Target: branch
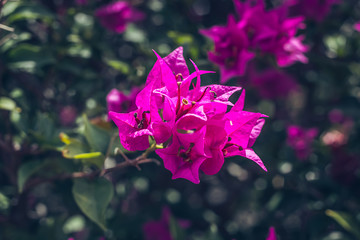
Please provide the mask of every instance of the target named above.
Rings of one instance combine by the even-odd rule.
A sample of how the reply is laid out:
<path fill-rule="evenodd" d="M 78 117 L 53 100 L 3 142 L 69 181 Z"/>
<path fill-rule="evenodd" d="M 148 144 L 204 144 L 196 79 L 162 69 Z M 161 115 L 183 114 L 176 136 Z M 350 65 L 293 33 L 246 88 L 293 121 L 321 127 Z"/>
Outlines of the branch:
<path fill-rule="evenodd" d="M 5 31 L 13 32 L 14 30 L 14 28 L 6 26 L 7 25 L 0 24 L 0 29 L 7 30 Z"/>
<path fill-rule="evenodd" d="M 86 178 L 90 179 L 99 176 L 103 176 L 107 174 L 118 170 L 126 167 L 133 166 L 140 170 L 139 164 L 151 163 L 155 163 L 160 166 L 160 162 L 156 159 L 148 158 L 147 157 L 150 152 L 154 151 L 155 147 L 156 146 L 152 146 L 142 154 L 134 159 L 129 159 L 120 149 L 116 151 L 121 154 L 126 161 L 122 162 L 111 168 L 104 169 L 100 169 L 90 172 L 75 172 L 68 174 L 62 174 L 49 178 L 36 178 L 28 182 L 25 187 L 23 191 L 27 191 L 35 186 L 46 182 L 50 182 L 58 180 L 74 179 L 79 178 Z"/>

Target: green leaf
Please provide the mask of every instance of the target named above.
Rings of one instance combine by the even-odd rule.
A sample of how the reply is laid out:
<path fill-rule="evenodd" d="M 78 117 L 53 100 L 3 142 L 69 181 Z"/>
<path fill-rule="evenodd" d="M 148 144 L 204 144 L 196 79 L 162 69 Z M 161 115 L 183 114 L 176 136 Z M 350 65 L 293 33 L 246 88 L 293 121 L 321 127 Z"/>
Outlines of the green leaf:
<path fill-rule="evenodd" d="M 178 223 L 175 218 L 174 218 L 171 214 L 169 223 L 170 227 L 170 232 L 173 240 L 181 240 L 185 239 L 185 234 L 183 230 Z"/>
<path fill-rule="evenodd" d="M 79 154 L 74 156 L 74 159 L 80 159 L 83 163 L 88 164 L 86 163 L 91 164 L 97 166 L 98 168 L 102 168 L 104 164 L 105 158 L 105 156 L 100 152 L 93 152 L 91 153 L 85 153 Z"/>
<path fill-rule="evenodd" d="M 72 191 L 75 201 L 83 213 L 105 231 L 106 230 L 105 221 L 105 212 L 110 202 L 113 197 L 113 186 L 109 181 L 104 178 L 98 178 L 91 181 L 84 179 L 75 179 Z"/>
<path fill-rule="evenodd" d="M 329 209 L 325 211 L 325 213 L 326 215 L 332 218 L 347 231 L 352 233 L 353 234 L 359 239 L 360 239 L 360 226 L 358 222 L 356 222 L 356 220 L 348 214 L 344 212 L 336 211 L 334 211 Z"/>
<path fill-rule="evenodd" d="M 31 39 L 31 34 L 27 32 L 24 32 L 17 35 L 12 33 L 10 34 L 13 34 L 11 38 L 7 40 L 4 44 L 0 46 L 1 51 L 4 52 L 5 52 L 15 47 L 18 43 Z"/>
<path fill-rule="evenodd" d="M 174 42 L 175 42 L 179 45 L 189 44 L 193 43 L 194 40 L 192 36 L 193 35 L 181 33 L 174 31 L 170 31 L 167 33 L 168 37 L 172 38 Z"/>
<path fill-rule="evenodd" d="M 51 12 L 44 8 L 40 5 L 29 4 L 27 5 L 22 5 L 16 8 L 14 12 L 7 18 L 7 22 L 11 23 L 16 21 L 23 20 L 39 19 L 48 20 L 54 19 L 56 17 Z"/>
<path fill-rule="evenodd" d="M 64 233 L 68 234 L 82 231 L 85 227 L 86 225 L 84 217 L 81 215 L 75 215 L 66 220 L 66 221 L 63 226 L 63 229 Z"/>
<path fill-rule="evenodd" d="M 74 138 L 70 138 L 69 136 L 64 133 L 60 133 L 60 135 L 59 136 L 61 141 L 66 144 L 66 145 L 58 149 L 58 150 L 62 152 L 63 157 L 67 158 L 74 159 L 76 155 L 82 154 L 87 152 L 90 150 L 79 140 Z"/>
<path fill-rule="evenodd" d="M 7 64 L 10 69 L 15 70 L 21 70 L 26 71 L 32 73 L 44 66 L 52 64 L 56 62 L 50 50 L 45 47 L 23 43 L 17 46 L 9 51 L 7 55 Z"/>
<path fill-rule="evenodd" d="M 129 65 L 126 63 L 121 61 L 115 60 L 105 60 L 106 64 L 116 70 L 124 74 L 128 74 L 129 72 Z"/>
<path fill-rule="evenodd" d="M 222 240 L 222 238 L 219 233 L 218 230 L 218 228 L 216 224 L 211 224 L 210 228 L 206 235 L 205 239 L 208 240 Z"/>
<path fill-rule="evenodd" d="M 124 39 L 127 41 L 137 43 L 141 43 L 145 42 L 146 38 L 146 33 L 140 29 L 138 28 L 133 24 L 129 24 L 126 29 L 124 35 Z"/>
<path fill-rule="evenodd" d="M 54 120 L 51 117 L 48 113 L 42 113 L 38 112 L 33 120 L 32 124 L 31 129 L 29 129 L 27 133 L 31 136 L 35 138 L 36 142 L 38 142 L 42 148 L 51 149 L 55 149 L 59 146 L 60 142 L 58 138 L 58 130 L 55 126 Z"/>
<path fill-rule="evenodd" d="M 7 1 L 6 3 L 1 10 L 1 13 L 2 17 L 5 17 L 9 15 L 15 11 L 20 5 L 21 3 L 19 1 L 13 2 L 15 1 Z"/>
<path fill-rule="evenodd" d="M 29 61 L 33 61 L 37 63 L 38 64 L 43 65 L 54 62 L 54 60 L 49 53 L 44 47 L 25 43 L 21 43 L 23 44 L 19 44 L 16 48 L 14 48 L 9 52 L 8 57 L 11 62 Z"/>
<path fill-rule="evenodd" d="M 91 50 L 92 49 L 88 47 L 80 44 L 76 45 L 74 45 L 67 48 L 66 53 L 71 56 L 75 57 L 79 57 L 84 58 L 86 59 L 91 57 L 92 53 Z"/>
<path fill-rule="evenodd" d="M 83 115 L 84 124 L 85 126 L 84 133 L 85 137 L 93 151 L 98 151 L 103 153 L 104 154 L 106 153 L 108 145 L 110 141 L 110 133 L 90 123 L 86 115 Z"/>
<path fill-rule="evenodd" d="M 0 211 L 3 211 L 8 209 L 10 205 L 10 202 L 8 198 L 4 194 L 0 192 Z"/>
<path fill-rule="evenodd" d="M 22 192 L 24 188 L 24 186 L 27 180 L 34 174 L 44 167 L 46 163 L 43 161 L 30 161 L 32 162 L 28 162 L 21 165 L 18 171 L 18 188 L 19 192 Z"/>
<path fill-rule="evenodd" d="M 55 131 L 55 125 L 53 120 L 49 115 L 48 113 L 42 113 L 38 112 L 36 117 L 36 121 L 34 129 L 37 133 L 41 135 L 43 139 L 48 140 L 52 140 L 55 136 L 56 138 L 58 137 L 54 135 Z"/>
<path fill-rule="evenodd" d="M 273 211 L 276 210 L 279 205 L 283 199 L 283 195 L 280 193 L 275 193 L 270 199 L 267 204 L 266 207 L 269 211 Z"/>
<path fill-rule="evenodd" d="M 92 158 L 96 158 L 102 156 L 102 153 L 100 152 L 93 152 L 91 153 L 87 153 L 79 154 L 74 156 L 74 159 L 81 159 Z"/>
<path fill-rule="evenodd" d="M 11 111 L 15 111 L 20 112 L 20 108 L 17 107 L 16 103 L 12 99 L 5 97 L 0 97 L 0 109 Z"/>

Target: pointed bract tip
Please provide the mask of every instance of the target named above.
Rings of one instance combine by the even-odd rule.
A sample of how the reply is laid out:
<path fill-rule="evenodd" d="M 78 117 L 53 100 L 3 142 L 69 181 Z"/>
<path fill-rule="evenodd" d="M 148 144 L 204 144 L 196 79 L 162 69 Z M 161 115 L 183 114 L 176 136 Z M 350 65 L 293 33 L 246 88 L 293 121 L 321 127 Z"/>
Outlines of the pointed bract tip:
<path fill-rule="evenodd" d="M 162 59 L 160 55 L 153 49 L 152 50 L 157 57 L 158 59 Z"/>
<path fill-rule="evenodd" d="M 197 66 L 192 59 L 189 58 L 189 59 L 193 65 L 197 73 L 198 71 L 199 73 L 199 70 Z"/>

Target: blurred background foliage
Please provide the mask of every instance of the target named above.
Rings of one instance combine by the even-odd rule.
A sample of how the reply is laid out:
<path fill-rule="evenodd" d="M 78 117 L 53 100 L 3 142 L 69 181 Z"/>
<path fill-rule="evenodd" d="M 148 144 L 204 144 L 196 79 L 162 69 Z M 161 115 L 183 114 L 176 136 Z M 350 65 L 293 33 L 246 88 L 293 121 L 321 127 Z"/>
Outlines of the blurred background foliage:
<path fill-rule="evenodd" d="M 246 109 L 269 115 L 263 130 L 254 147 L 268 169 L 267 174 L 250 161 L 239 157 L 228 159 L 220 172 L 213 176 L 201 175 L 201 184 L 197 185 L 185 180 L 172 180 L 169 171 L 152 163 L 141 166 L 141 172 L 134 167 L 125 168 L 110 174 L 106 178 L 72 179 L 69 174 L 76 172 L 91 173 L 125 160 L 112 154 L 115 147 L 121 148 L 115 126 L 107 121 L 106 96 L 113 87 L 129 94 L 132 88 L 144 84 L 147 75 L 156 59 L 151 49 L 164 56 L 180 45 L 184 47 L 185 59 L 192 58 L 201 69 L 219 71 L 207 58 L 207 51 L 212 48 L 212 42 L 199 34 L 199 30 L 218 24 L 225 24 L 228 13 L 235 13 L 231 0 L 130 0 L 130 5 L 146 14 L 145 20 L 129 24 L 125 32 L 117 34 L 105 29 L 94 15 L 95 9 L 111 2 L 91 0 L 85 5 L 68 0 L 8 0 L 1 8 L 0 43 L 0 239 L 101 239 L 144 239 L 142 227 L 146 222 L 160 219 L 163 206 L 171 208 L 170 228 L 173 239 L 265 239 L 270 226 L 274 226 L 280 239 L 360 239 L 360 194 L 359 190 L 360 142 L 360 33 L 353 29 L 353 24 L 360 20 L 360 2 L 355 0 L 342 1 L 333 7 L 324 21 L 318 22 L 308 19 L 306 29 L 302 30 L 311 49 L 307 54 L 309 64 L 298 63 L 282 70 L 296 79 L 300 90 L 284 98 L 264 99 L 251 83 L 249 75 L 234 79 L 227 84 L 244 86 L 247 90 Z M 293 149 L 286 144 L 286 128 L 291 124 L 319 128 L 319 133 L 314 142 L 312 154 L 304 162 L 298 159 Z M 347 140 L 339 145 L 329 143 L 324 136 L 337 130 Z M 351 128 L 344 127 L 344 121 L 332 121 L 334 111 L 350 121 Z M 204 83 L 219 83 L 219 73 L 202 77 Z M 174 219 L 186 219 L 191 225 L 184 231 Z M 276 6 L 279 1 L 267 1 L 267 7 Z M 259 66 L 268 64 L 265 59 L 257 59 Z M 125 152 L 131 159 L 141 154 Z"/>

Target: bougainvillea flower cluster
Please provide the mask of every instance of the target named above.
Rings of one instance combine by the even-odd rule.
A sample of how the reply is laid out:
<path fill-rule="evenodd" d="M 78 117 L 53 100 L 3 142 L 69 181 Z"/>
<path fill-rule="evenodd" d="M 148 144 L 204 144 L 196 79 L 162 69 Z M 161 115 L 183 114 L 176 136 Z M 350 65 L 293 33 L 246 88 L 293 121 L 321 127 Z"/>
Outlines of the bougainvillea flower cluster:
<path fill-rule="evenodd" d="M 96 10 L 95 15 L 99 20 L 102 25 L 106 28 L 112 31 L 117 33 L 121 33 L 125 31 L 127 24 L 130 22 L 138 21 L 143 19 L 145 15 L 141 12 L 132 8 L 132 7 L 128 2 L 124 1 L 117 1 L 104 6 Z"/>
<path fill-rule="evenodd" d="M 245 94 L 243 90 L 235 104 L 229 101 L 230 96 L 243 89 L 239 87 L 216 85 L 201 86 L 201 75 L 210 72 L 199 70 L 193 62 L 195 72 L 190 74 L 182 54 L 183 48 L 179 47 L 163 59 L 157 54 L 157 61 L 148 76 L 144 89 L 137 95 L 136 102 L 137 109 L 128 113 L 120 113 L 110 112 L 109 116 L 119 128 L 119 134 L 122 145 L 129 151 L 144 150 L 150 147 L 149 138 L 154 140 L 157 145 L 161 145 L 162 149 L 157 149 L 156 153 L 163 159 L 165 168 L 171 171 L 173 178 L 183 178 L 199 184 L 199 169 L 208 175 L 217 174 L 224 162 L 224 158 L 239 155 L 252 160 L 266 171 L 265 167 L 259 156 L 251 149 L 263 126 L 265 114 L 243 111 Z"/>
<path fill-rule="evenodd" d="M 246 65 L 258 53 L 262 55 L 267 54 L 274 56 L 279 66 L 284 67 L 291 65 L 298 61 L 306 63 L 307 59 L 304 53 L 308 51 L 308 47 L 303 44 L 304 36 L 296 36 L 298 29 L 303 29 L 305 26 L 303 22 L 305 17 L 287 17 L 288 10 L 285 5 L 271 10 L 266 10 L 263 0 L 250 0 L 243 2 L 237 0 L 233 0 L 239 21 L 233 15 L 229 15 L 227 25 L 225 26 L 214 26 L 207 30 L 201 30 L 200 32 L 214 41 L 214 50 L 208 54 L 210 60 L 220 66 L 221 78 L 221 82 L 225 82 L 235 76 L 240 76 L 245 73 Z"/>
<path fill-rule="evenodd" d="M 315 138 L 318 134 L 318 129 L 316 128 L 311 128 L 307 129 L 296 125 L 292 125 L 287 128 L 287 142 L 289 146 L 293 148 L 298 159 L 303 160 L 307 159 L 312 152 L 312 145 Z"/>

